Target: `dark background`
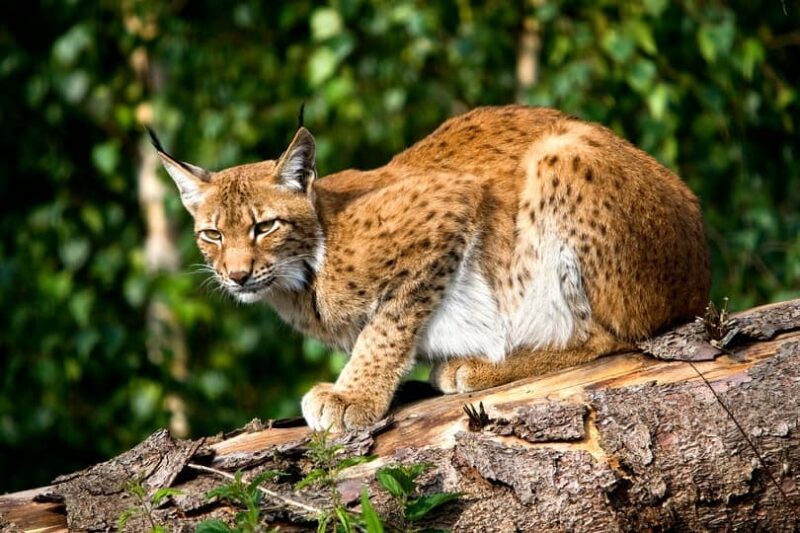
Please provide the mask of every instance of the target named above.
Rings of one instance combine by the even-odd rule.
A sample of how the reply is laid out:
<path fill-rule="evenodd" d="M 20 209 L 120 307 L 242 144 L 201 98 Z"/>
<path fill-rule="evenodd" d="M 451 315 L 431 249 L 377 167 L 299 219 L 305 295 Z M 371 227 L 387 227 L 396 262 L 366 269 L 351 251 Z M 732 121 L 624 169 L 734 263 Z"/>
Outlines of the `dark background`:
<path fill-rule="evenodd" d="M 130 447 L 161 425 L 192 437 L 232 429 L 253 418 L 296 415 L 301 394 L 316 381 L 333 377 L 345 358 L 293 333 L 264 306 L 242 307 L 202 284 L 206 276 L 191 266 L 201 261 L 192 241 L 190 221 L 165 174 L 156 171 L 141 126 L 151 124 L 174 155 L 212 169 L 278 156 L 295 130 L 298 106 L 306 102 L 306 124 L 317 137 L 321 175 L 348 167 L 373 168 L 433 130 L 444 119 L 479 105 L 517 102 L 552 106 L 609 126 L 678 172 L 702 199 L 714 269 L 713 298 L 731 297 L 733 309 L 797 296 L 800 289 L 800 170 L 798 162 L 800 14 L 797 1 L 701 1 L 697 0 L 478 2 L 344 0 L 331 2 L 73 1 L 12 2 L 0 9 L 0 378 L 0 493 L 46 483 L 56 475 L 102 460 Z M 165 185 L 163 199 L 140 189 L 154 179 Z M 165 214 L 172 232 L 159 231 L 158 220 Z"/>

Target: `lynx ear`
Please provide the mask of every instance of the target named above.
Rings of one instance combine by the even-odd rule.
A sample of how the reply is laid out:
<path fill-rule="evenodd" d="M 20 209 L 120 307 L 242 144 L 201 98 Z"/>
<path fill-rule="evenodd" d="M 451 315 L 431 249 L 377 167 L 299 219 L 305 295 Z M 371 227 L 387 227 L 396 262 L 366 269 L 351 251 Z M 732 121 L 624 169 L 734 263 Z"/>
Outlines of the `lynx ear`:
<path fill-rule="evenodd" d="M 289 146 L 277 163 L 277 171 L 279 182 L 290 189 L 300 192 L 307 192 L 311 184 L 316 177 L 315 146 L 314 138 L 306 128 L 301 126 L 298 130 Z"/>
<path fill-rule="evenodd" d="M 179 189 L 182 202 L 189 212 L 194 215 L 211 178 L 211 172 L 191 164 L 177 160 L 165 152 L 158 138 L 151 129 L 147 128 L 152 143 L 158 154 L 165 169 L 174 181 Z"/>

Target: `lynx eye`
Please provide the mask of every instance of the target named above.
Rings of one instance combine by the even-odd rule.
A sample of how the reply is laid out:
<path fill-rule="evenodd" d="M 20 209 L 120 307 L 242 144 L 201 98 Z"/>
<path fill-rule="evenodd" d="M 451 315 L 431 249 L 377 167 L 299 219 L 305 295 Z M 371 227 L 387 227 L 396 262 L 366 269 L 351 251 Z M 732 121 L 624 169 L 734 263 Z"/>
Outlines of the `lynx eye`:
<path fill-rule="evenodd" d="M 205 230 L 201 230 L 199 233 L 200 238 L 204 240 L 209 242 L 216 243 L 221 241 L 222 235 L 219 231 L 211 229 L 207 229 Z"/>
<path fill-rule="evenodd" d="M 269 220 L 255 224 L 254 228 L 254 232 L 256 236 L 260 236 L 267 235 L 277 230 L 281 223 L 277 220 Z"/>

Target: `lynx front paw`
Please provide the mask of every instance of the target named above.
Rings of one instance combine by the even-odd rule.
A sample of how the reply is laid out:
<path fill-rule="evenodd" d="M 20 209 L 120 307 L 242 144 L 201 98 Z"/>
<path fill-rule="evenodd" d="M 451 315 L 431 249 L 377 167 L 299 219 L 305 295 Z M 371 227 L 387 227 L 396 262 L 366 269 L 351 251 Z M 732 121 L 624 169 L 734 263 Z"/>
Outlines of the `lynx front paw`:
<path fill-rule="evenodd" d="M 366 427 L 380 419 L 384 412 L 368 399 L 346 392 L 335 390 L 334 385 L 329 383 L 321 383 L 312 388 L 302 399 L 302 410 L 305 420 L 312 429 L 318 431 L 329 430 L 333 432 L 344 431 Z"/>
<path fill-rule="evenodd" d="M 463 358 L 444 361 L 436 364 L 431 374 L 431 382 L 444 393 L 461 393 L 482 390 L 502 383 L 503 381 L 499 375 L 495 366 L 488 362 L 480 360 Z"/>

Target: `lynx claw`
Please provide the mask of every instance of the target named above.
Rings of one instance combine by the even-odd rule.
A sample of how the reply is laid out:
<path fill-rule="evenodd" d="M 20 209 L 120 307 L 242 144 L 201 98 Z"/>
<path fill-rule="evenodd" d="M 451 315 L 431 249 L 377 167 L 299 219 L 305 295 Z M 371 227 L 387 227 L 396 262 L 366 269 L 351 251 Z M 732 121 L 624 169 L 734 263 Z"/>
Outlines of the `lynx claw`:
<path fill-rule="evenodd" d="M 335 390 L 334 385 L 329 383 L 322 383 L 313 387 L 302 399 L 302 409 L 303 415 L 310 428 L 316 431 L 322 431 L 341 432 L 366 427 L 380 419 L 384 413 L 377 409 L 369 400 L 355 396 L 351 393 Z"/>

